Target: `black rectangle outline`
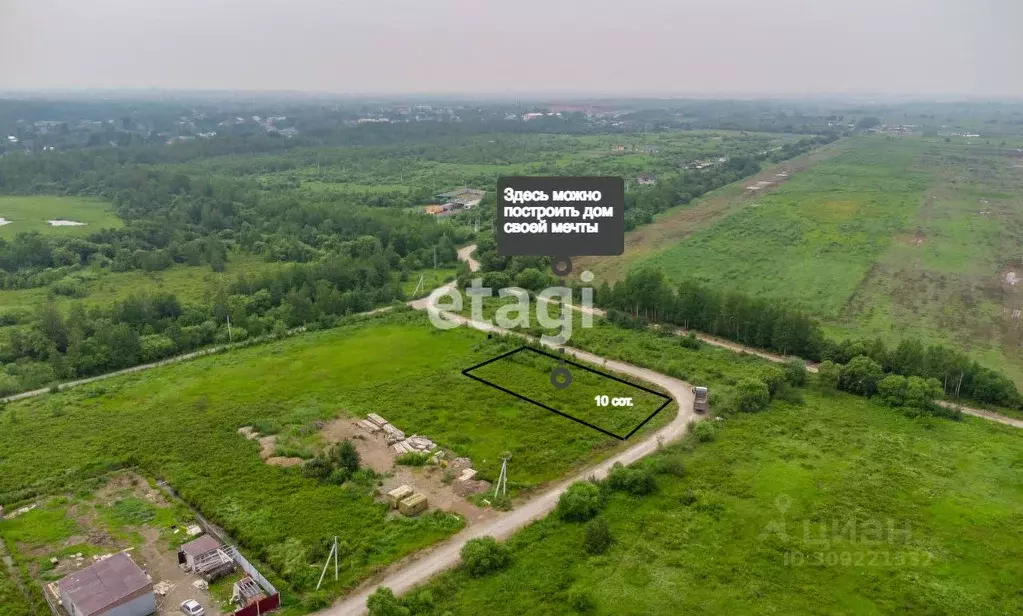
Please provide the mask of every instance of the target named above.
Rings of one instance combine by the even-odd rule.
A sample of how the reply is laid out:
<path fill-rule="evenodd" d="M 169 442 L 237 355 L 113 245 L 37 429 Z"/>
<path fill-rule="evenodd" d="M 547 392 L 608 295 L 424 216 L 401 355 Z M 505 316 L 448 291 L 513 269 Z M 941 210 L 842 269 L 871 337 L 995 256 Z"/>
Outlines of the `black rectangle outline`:
<path fill-rule="evenodd" d="M 600 371 L 551 353 L 525 345 L 463 370 L 463 375 L 534 405 L 581 424 L 604 434 L 623 441 L 628 439 L 651 420 L 667 406 L 672 402 L 672 398 L 666 395 L 656 391 Z M 657 409 L 624 437 L 606 430 L 520 394 L 507 389 L 501 386 L 471 374 L 472 371 L 513 355 L 525 350 L 539 354 L 598 375 L 630 386 L 659 397 L 665 400 Z"/>

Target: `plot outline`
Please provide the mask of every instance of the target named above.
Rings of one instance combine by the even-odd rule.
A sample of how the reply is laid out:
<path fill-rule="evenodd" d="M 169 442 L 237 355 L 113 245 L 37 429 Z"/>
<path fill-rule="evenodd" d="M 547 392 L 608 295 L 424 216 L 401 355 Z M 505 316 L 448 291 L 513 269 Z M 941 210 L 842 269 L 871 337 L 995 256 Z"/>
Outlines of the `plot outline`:
<path fill-rule="evenodd" d="M 659 392 L 625 380 L 611 374 L 605 373 L 580 363 L 572 361 L 564 357 L 525 345 L 523 346 L 462 370 L 463 375 L 498 390 L 575 422 L 622 441 L 627 440 L 672 402 L 672 398 Z M 472 374 L 472 371 L 516 354 L 523 351 L 527 351 L 547 357 L 566 364 L 615 381 L 656 396 L 665 401 L 626 435 L 622 436 L 599 427 L 584 420 L 563 412 L 492 382 Z"/>

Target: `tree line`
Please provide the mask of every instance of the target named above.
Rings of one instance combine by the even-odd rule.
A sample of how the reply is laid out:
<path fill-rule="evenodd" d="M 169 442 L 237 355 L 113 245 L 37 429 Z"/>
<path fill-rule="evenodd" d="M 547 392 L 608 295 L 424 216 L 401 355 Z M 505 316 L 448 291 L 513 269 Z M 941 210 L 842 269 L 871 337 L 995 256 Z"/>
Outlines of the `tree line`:
<path fill-rule="evenodd" d="M 366 311 L 404 297 L 399 276 L 377 238 L 365 238 L 360 251 L 341 252 L 314 263 L 298 263 L 256 276 L 242 276 L 219 290 L 203 305 L 185 305 L 173 294 L 133 295 L 105 307 L 89 307 L 77 300 L 64 314 L 51 299 L 37 314 L 26 319 L 0 320 L 5 325 L 14 325 L 0 341 L 0 396 L 39 387 L 58 381 L 90 376 L 166 358 L 217 343 L 240 342 L 256 336 L 281 335 L 298 326 L 331 327 L 343 316 Z"/>
<path fill-rule="evenodd" d="M 856 358 L 864 358 L 877 365 L 881 374 L 874 373 L 868 383 L 880 382 L 886 373 L 935 380 L 946 395 L 1017 408 L 1023 401 L 1013 381 L 999 372 L 983 366 L 960 351 L 940 344 L 926 345 L 918 339 L 907 338 L 892 348 L 879 339 L 835 341 L 826 337 L 820 325 L 806 313 L 776 300 L 751 297 L 736 291 L 720 291 L 694 281 L 686 281 L 674 286 L 669 284 L 660 270 L 647 268 L 630 273 L 625 279 L 610 287 L 606 282 L 596 291 L 595 302 L 610 309 L 609 319 L 625 326 L 644 326 L 649 322 L 657 322 L 700 331 L 745 345 L 812 360 L 849 366 Z M 869 395 L 875 394 L 874 384 L 866 387 L 853 386 L 848 389 Z"/>

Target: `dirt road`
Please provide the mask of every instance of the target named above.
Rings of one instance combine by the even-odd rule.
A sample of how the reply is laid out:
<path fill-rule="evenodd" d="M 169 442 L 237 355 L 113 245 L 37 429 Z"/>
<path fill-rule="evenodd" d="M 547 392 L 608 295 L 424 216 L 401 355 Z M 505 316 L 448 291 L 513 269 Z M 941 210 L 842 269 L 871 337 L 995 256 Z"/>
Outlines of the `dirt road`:
<path fill-rule="evenodd" d="M 675 334 L 682 336 L 692 333 L 700 340 L 708 344 L 735 352 L 747 353 L 777 363 L 782 363 L 791 358 L 761 350 L 697 332 L 691 332 L 681 328 L 675 328 Z M 969 407 L 948 401 L 938 400 L 937 404 L 945 408 L 956 409 L 964 414 L 1023 429 L 1023 420 L 1013 418 L 991 411 Z M 605 311 L 597 308 L 591 308 L 573 305 L 573 309 L 600 317 L 606 316 Z M 806 362 L 808 372 L 814 373 L 818 371 L 817 364 L 810 362 Z M 540 302 L 557 303 L 552 300 L 537 298 Z"/>

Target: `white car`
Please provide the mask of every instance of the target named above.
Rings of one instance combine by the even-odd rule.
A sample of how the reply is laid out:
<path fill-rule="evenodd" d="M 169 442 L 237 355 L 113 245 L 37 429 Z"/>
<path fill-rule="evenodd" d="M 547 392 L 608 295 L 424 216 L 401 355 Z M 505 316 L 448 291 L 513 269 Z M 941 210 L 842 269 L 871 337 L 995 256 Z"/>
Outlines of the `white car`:
<path fill-rule="evenodd" d="M 205 616 L 205 609 L 196 600 L 191 599 L 184 601 L 181 605 L 181 611 L 188 616 Z"/>

